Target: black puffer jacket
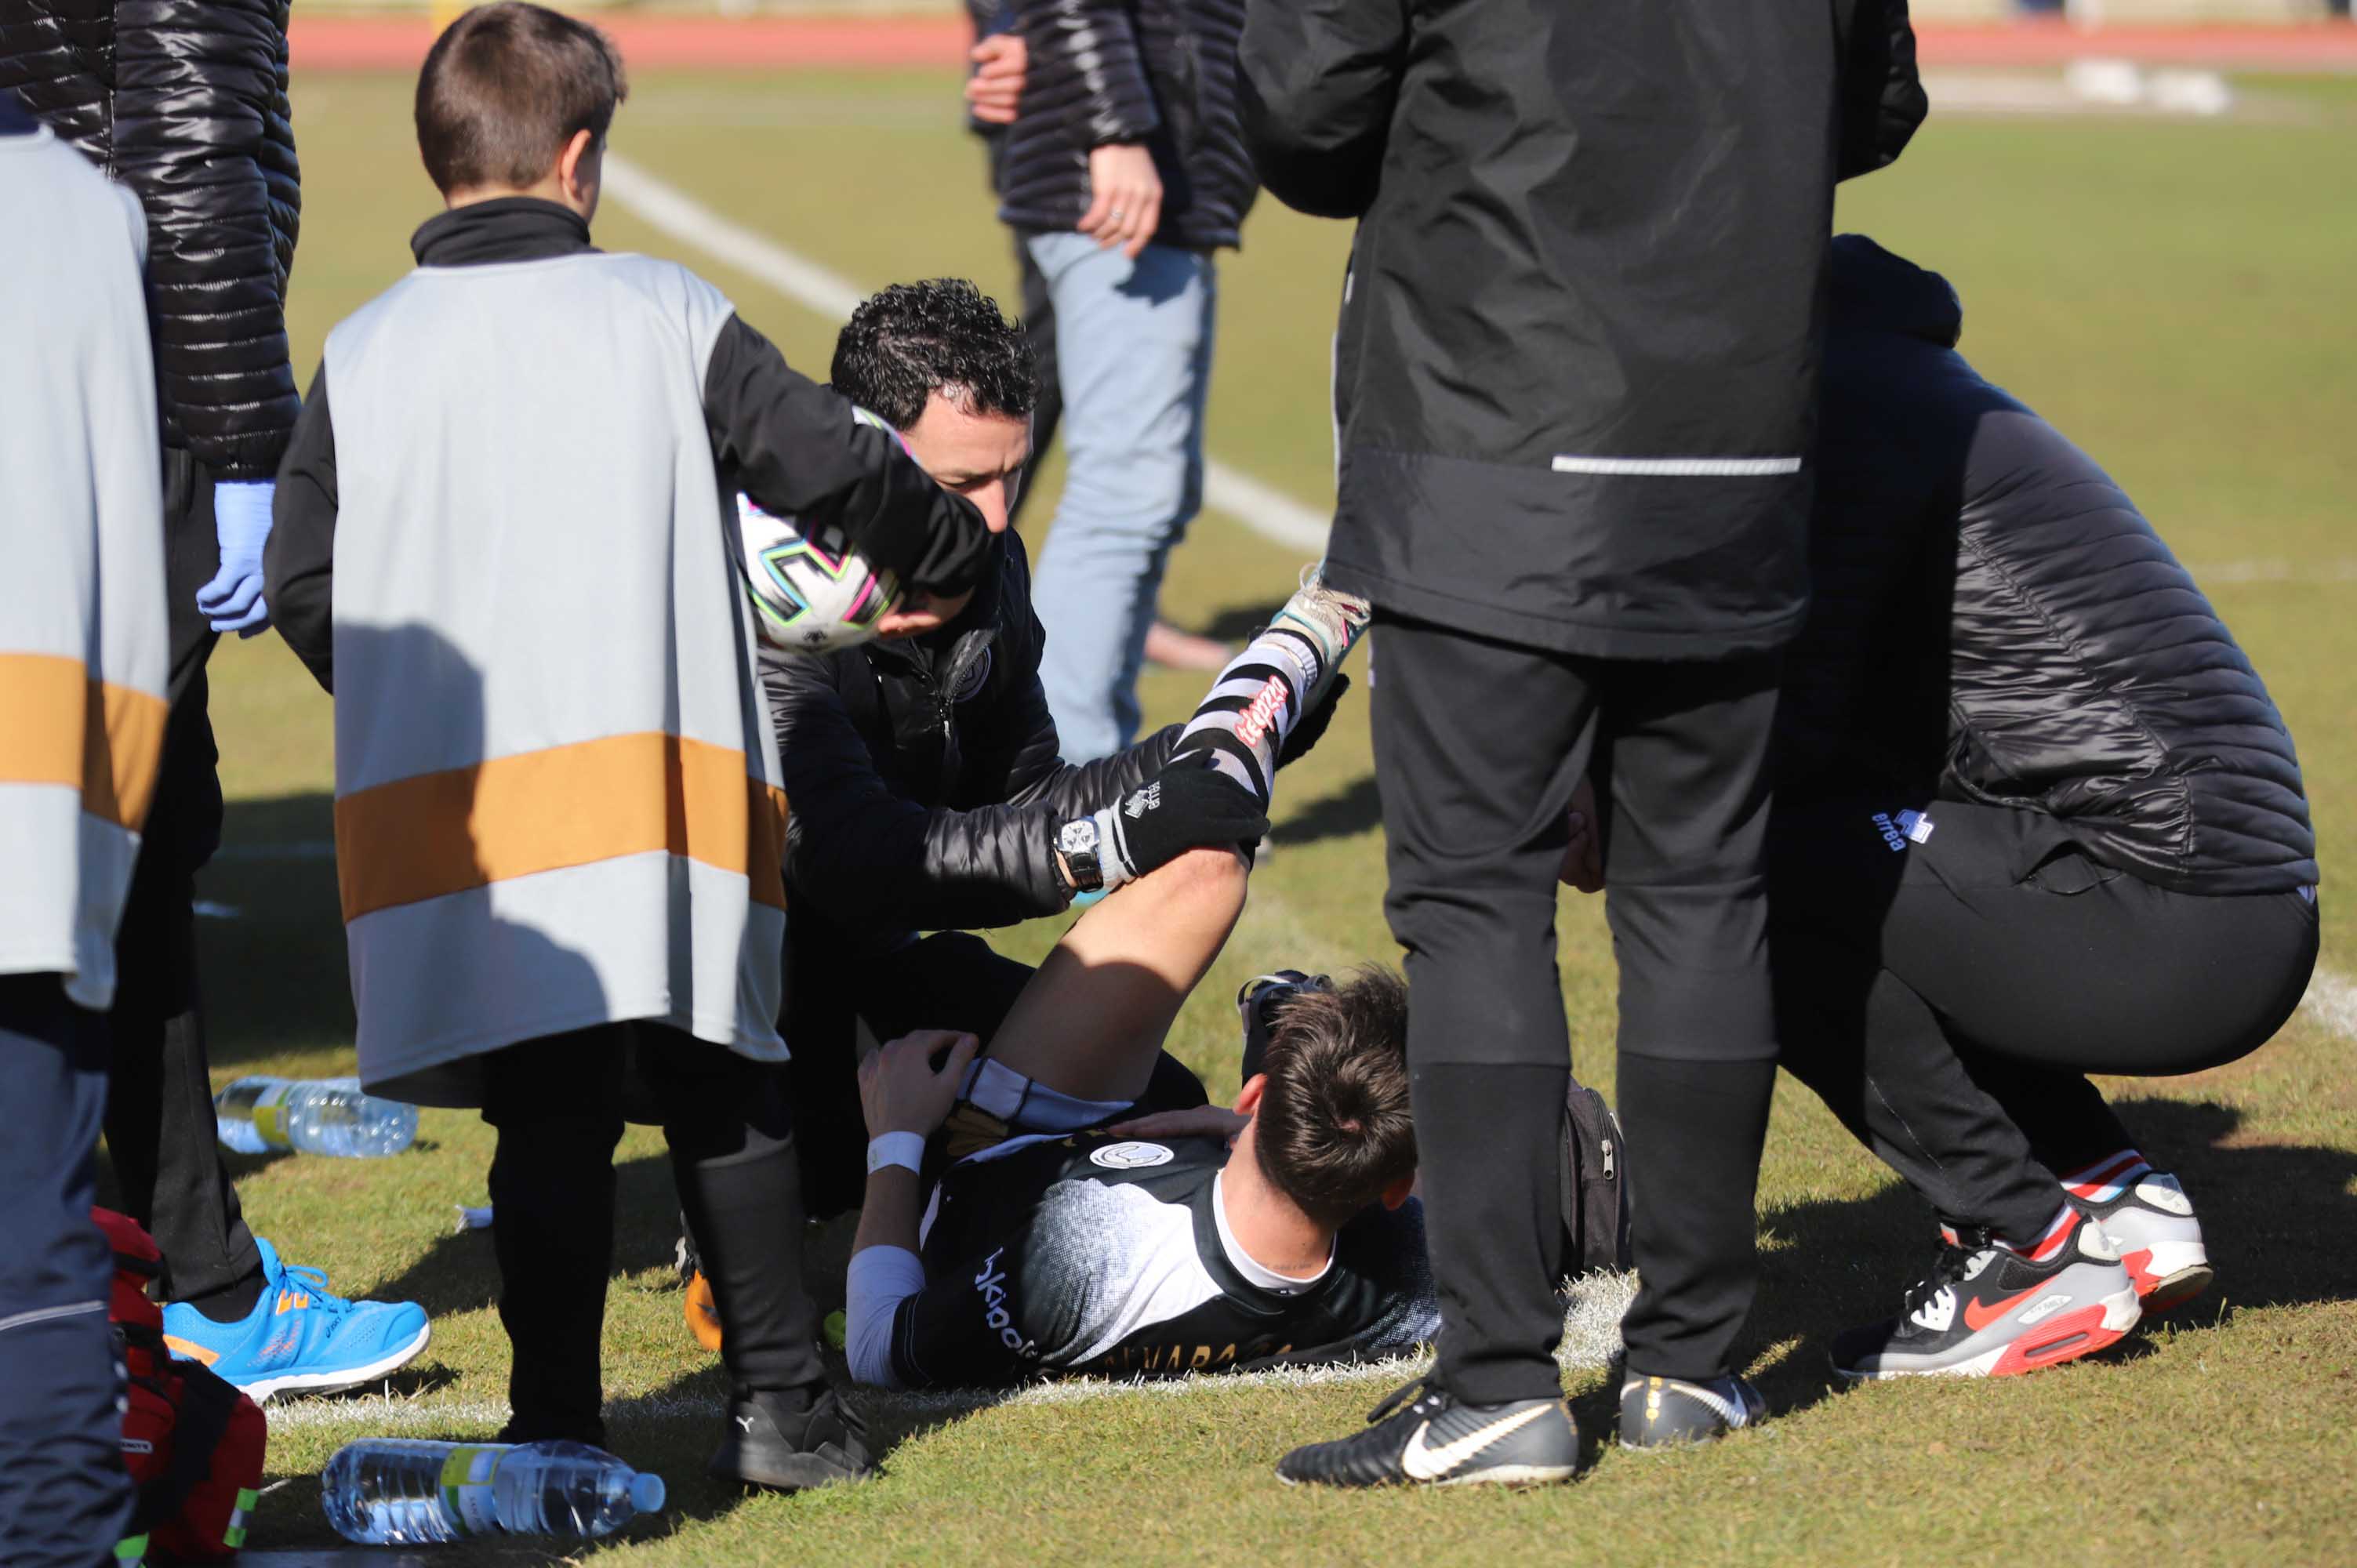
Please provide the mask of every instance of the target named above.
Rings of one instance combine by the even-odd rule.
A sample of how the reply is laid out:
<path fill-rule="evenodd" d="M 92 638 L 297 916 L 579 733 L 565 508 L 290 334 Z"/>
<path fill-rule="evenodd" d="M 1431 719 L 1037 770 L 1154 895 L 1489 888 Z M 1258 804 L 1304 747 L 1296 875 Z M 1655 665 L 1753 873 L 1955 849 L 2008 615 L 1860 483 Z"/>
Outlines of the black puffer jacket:
<path fill-rule="evenodd" d="M 1811 563 L 1814 598 L 1808 628 L 1790 651 L 1780 717 L 1780 792 L 1852 788 L 1867 777 L 1933 796 L 2047 813 L 2094 860 L 2167 888 L 2203 894 L 2277 893 L 2317 882 L 2313 835 L 2292 740 L 2258 676 L 2201 591 L 2127 497 L 2090 458 L 1955 353 L 1962 310 L 1947 283 L 1855 235 L 1835 240 Z"/>
<path fill-rule="evenodd" d="M 996 542 L 1002 564 L 954 624 L 923 639 L 867 645 L 823 657 L 764 654 L 763 680 L 775 724 L 790 812 L 785 865 L 793 942 L 822 941 L 857 952 L 912 930 L 992 928 L 1059 912 L 1068 900 L 1054 866 L 1054 836 L 1061 823 L 1106 806 L 1163 768 L 1179 729 L 1172 725 L 1115 756 L 1077 766 L 1063 764 L 1038 673 L 1045 633 L 1031 607 L 1028 562 L 1020 539 L 1010 532 Z"/>
<path fill-rule="evenodd" d="M 1543 5 L 1391 0 L 1266 0 L 1250 9 L 1239 83 L 1250 143 L 1271 194 L 1307 213 L 1360 219 L 1335 346 L 1340 482 L 1327 579 L 1389 611 L 1575 654 L 1613 659 L 1717 658 L 1781 645 L 1805 616 L 1805 532 L 1824 263 L 1835 179 L 1890 162 L 1925 112 L 1904 0 L 1551 0 Z"/>
<path fill-rule="evenodd" d="M 1258 188 L 1238 114 L 1235 67 L 1245 11 L 1243 0 L 1023 0 L 1017 25 L 1026 39 L 1029 64 L 1017 120 L 1006 134 L 999 175 L 1002 220 L 1018 229 L 1050 232 L 1072 230 L 1091 204 L 1088 156 L 1099 145 L 1138 142 L 1150 149 L 1165 189 L 1156 242 L 1196 251 L 1234 246 Z"/>
<path fill-rule="evenodd" d="M 300 190 L 287 95 L 287 0 L 0 0 L 0 88 L 13 88 L 26 106 L 137 195 L 149 219 L 148 288 L 166 445 L 185 448 L 220 479 L 272 478 L 299 410 L 284 323 L 284 297 L 297 235 Z"/>

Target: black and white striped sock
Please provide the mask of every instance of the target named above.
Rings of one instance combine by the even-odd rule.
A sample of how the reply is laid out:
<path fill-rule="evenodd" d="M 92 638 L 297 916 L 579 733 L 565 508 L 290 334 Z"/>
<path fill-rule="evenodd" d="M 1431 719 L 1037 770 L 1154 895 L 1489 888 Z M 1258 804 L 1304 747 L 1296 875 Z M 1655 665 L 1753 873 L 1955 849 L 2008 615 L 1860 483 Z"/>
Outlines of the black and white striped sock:
<path fill-rule="evenodd" d="M 1174 747 L 1173 760 L 1194 754 L 1254 793 L 1265 806 L 1271 800 L 1277 754 L 1323 675 L 1320 652 L 1308 635 L 1279 625 L 1264 630 L 1222 671 Z"/>

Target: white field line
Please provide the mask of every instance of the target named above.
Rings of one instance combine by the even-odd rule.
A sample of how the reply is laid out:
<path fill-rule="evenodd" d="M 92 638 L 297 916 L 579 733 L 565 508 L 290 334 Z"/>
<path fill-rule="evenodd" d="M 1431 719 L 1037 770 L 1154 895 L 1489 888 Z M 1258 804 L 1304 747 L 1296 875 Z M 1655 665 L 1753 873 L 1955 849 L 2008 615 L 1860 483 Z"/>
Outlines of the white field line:
<path fill-rule="evenodd" d="M 1417 1354 L 1361 1363 L 1235 1373 L 1192 1374 L 1168 1380 L 1114 1381 L 1099 1379 L 1073 1379 L 1031 1384 L 1014 1391 L 859 1391 L 855 1400 L 870 1413 L 920 1421 L 1002 1405 L 1065 1405 L 1130 1395 L 1166 1396 L 1227 1388 L 1291 1388 L 1359 1384 L 1393 1386 L 1425 1372 L 1428 1359 Z M 511 1413 L 504 1401 L 436 1400 L 431 1394 L 414 1397 L 371 1395 L 274 1402 L 268 1410 L 273 1429 L 361 1429 L 378 1434 L 445 1432 L 462 1424 L 500 1424 Z M 1568 1371 L 1603 1367 L 1620 1348 L 1619 1322 L 1637 1290 L 1634 1274 L 1595 1274 L 1573 1283 L 1557 1361 Z M 652 1395 L 610 1402 L 605 1414 L 617 1423 L 715 1416 L 723 1409 L 717 1399 L 701 1395 Z"/>
<path fill-rule="evenodd" d="M 2357 983 L 2335 972 L 2319 967 L 2314 973 L 2298 1009 L 2324 1027 L 2346 1039 L 2357 1041 Z"/>
<path fill-rule="evenodd" d="M 728 219 L 630 161 L 608 153 L 604 166 L 604 194 L 662 233 L 762 282 L 834 324 L 845 320 L 868 293 L 843 276 Z M 1324 553 L 1329 518 L 1213 457 L 1206 461 L 1204 498 L 1207 504 L 1282 548 L 1314 555 Z"/>

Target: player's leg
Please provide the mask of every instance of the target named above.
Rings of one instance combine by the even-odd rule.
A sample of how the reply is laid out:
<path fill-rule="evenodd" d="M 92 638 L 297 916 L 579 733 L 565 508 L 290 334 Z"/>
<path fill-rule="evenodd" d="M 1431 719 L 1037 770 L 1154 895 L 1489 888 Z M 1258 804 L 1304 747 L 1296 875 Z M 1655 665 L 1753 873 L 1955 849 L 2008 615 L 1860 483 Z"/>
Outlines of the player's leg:
<path fill-rule="evenodd" d="M 1239 851 L 1222 846 L 1192 849 L 1110 895 L 1087 911 L 1053 949 L 1006 1015 L 985 1060 L 1072 1099 L 1111 1104 L 1143 1096 L 1178 1010 L 1220 953 L 1243 908 L 1248 870 Z"/>
<path fill-rule="evenodd" d="M 1756 1278 L 1755 1186 L 1776 1068 L 1769 963 L 1765 854 L 1770 796 L 1766 766 L 1777 687 L 1772 656 L 1707 663 L 1611 665 L 1597 765 L 1609 920 L 1620 966 L 1619 1113 L 1650 1175 L 1632 1184 L 1632 1233 L 1641 1289 L 1622 1323 L 1629 1376 L 1623 1387 L 1621 1441 L 1641 1445 L 1698 1439 L 1755 1421 L 1762 1412 L 1733 1359 L 1734 1341 L 1749 1314 Z"/>
<path fill-rule="evenodd" d="M 612 1155 L 624 1126 L 619 1106 L 625 1026 L 608 1025 L 513 1045 L 483 1056 L 484 1118 L 499 1133 L 488 1183 L 497 1219 L 491 1232 L 500 1276 L 500 1315 L 511 1342 L 510 1422 L 501 1437 L 510 1442 L 568 1439 L 603 1445 L 601 1345 L 604 1307 L 614 1240 L 616 1189 Z"/>

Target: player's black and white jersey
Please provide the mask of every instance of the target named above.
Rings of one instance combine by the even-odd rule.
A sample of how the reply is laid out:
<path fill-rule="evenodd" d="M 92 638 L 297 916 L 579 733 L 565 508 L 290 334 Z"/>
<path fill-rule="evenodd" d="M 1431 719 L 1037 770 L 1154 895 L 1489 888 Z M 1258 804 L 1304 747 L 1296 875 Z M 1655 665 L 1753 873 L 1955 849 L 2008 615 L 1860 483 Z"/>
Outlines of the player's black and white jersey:
<path fill-rule="evenodd" d="M 1230 1236 L 1217 1198 L 1228 1154 L 1223 1139 L 1124 1140 L 1099 1132 L 1017 1141 L 949 1170 L 936 1190 L 922 1243 L 923 1287 L 901 1300 L 889 1326 L 889 1380 L 903 1387 L 996 1385 L 1043 1373 L 1156 1376 L 1233 1369 L 1256 1362 L 1335 1360 L 1407 1350 L 1436 1337 L 1439 1314 L 1425 1249 L 1421 1207 L 1415 1199 L 1394 1212 L 1373 1207 L 1342 1230 L 1327 1269 L 1313 1281 L 1286 1280 L 1256 1264 Z"/>

